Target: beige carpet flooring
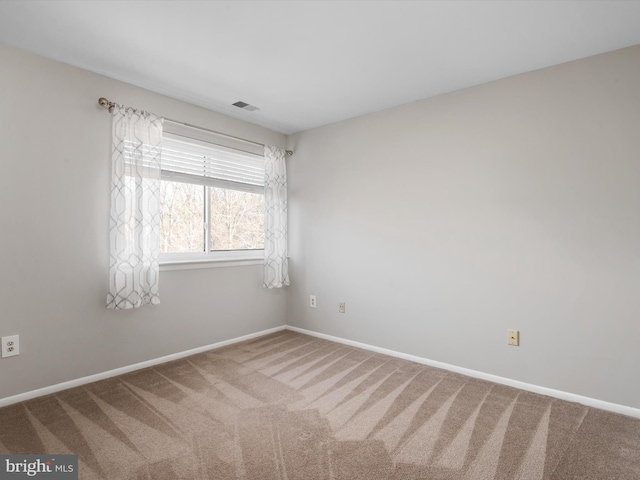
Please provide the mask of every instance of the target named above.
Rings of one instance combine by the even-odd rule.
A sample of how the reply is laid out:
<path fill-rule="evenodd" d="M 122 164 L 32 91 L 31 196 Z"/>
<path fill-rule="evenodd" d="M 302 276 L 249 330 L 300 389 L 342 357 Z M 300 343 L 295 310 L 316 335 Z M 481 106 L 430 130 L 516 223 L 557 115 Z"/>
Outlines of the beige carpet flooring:
<path fill-rule="evenodd" d="M 538 480 L 640 480 L 640 420 L 630 418 L 291 332 L 285 331 L 0 409 L 0 453 L 78 453 L 81 479 L 178 480 L 206 479 L 307 480 L 323 479 Z"/>

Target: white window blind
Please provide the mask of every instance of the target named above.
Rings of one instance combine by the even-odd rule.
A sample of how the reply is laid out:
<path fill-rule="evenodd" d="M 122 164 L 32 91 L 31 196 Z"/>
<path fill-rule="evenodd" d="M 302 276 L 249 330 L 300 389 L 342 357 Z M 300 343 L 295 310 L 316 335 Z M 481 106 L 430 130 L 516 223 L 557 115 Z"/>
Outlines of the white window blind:
<path fill-rule="evenodd" d="M 238 151 L 190 139 L 186 141 L 175 135 L 165 134 L 162 142 L 161 178 L 165 180 L 196 184 L 255 193 L 263 193 L 265 169 L 263 156 Z"/>

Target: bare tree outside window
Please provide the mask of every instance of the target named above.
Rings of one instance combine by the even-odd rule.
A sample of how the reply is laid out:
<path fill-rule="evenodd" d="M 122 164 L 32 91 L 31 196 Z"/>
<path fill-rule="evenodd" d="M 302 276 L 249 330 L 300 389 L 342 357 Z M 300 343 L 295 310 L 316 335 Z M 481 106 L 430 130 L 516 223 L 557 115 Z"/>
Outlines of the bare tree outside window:
<path fill-rule="evenodd" d="M 209 197 L 209 251 L 247 250 L 264 248 L 264 195 L 221 188 L 205 187 L 200 185 L 168 181 L 161 181 L 161 213 L 160 228 L 162 253 L 204 252 L 205 199 Z"/>
<path fill-rule="evenodd" d="M 161 204 L 160 234 L 161 240 L 161 253 L 202 252 L 204 243 L 204 186 L 176 182 L 160 181 L 161 194 L 160 198 Z"/>
<path fill-rule="evenodd" d="M 222 250 L 264 249 L 264 195 L 220 188 L 211 188 L 210 193 L 210 247 L 211 251 Z"/>

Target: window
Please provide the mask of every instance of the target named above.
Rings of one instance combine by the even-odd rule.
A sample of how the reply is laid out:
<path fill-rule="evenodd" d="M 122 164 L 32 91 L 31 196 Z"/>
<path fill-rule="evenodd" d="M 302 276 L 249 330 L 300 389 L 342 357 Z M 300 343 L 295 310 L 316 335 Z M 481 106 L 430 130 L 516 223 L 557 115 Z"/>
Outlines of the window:
<path fill-rule="evenodd" d="M 248 153 L 202 141 L 164 132 L 162 154 L 160 224 L 160 240 L 161 258 L 162 262 L 235 259 L 263 259 L 264 239 L 264 156 Z"/>

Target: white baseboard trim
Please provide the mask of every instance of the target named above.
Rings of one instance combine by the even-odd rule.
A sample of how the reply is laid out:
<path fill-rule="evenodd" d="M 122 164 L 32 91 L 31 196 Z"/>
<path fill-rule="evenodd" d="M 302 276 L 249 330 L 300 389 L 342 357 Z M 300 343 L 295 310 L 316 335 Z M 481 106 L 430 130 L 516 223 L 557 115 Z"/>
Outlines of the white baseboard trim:
<path fill-rule="evenodd" d="M 417 356 L 345 339 L 293 326 L 286 326 L 286 329 L 292 331 L 328 340 L 371 351 L 446 370 L 476 378 L 540 394 L 571 402 L 579 403 L 588 406 L 640 419 L 640 409 L 609 402 L 549 388 L 523 382 L 458 366 L 432 360 Z"/>
<path fill-rule="evenodd" d="M 173 354 L 168 355 L 134 364 L 68 381 L 34 390 L 8 397 L 0 399 L 0 407 L 6 406 L 75 387 L 80 386 L 145 368 L 222 347 L 280 331 L 285 330 L 286 326 L 281 326 L 246 335 L 204 346 Z"/>
<path fill-rule="evenodd" d="M 568 401 L 582 404 L 587 406 L 633 417 L 640 418 L 640 409 L 613 403 L 593 398 L 531 384 L 491 374 L 432 360 L 417 356 L 338 337 L 292 326 L 285 325 L 265 330 L 204 346 L 95 374 L 30 391 L 0 399 L 0 407 L 2 407 L 98 381 L 174 360 L 237 343 L 284 330 L 288 330 L 375 352 L 442 369 L 480 379 Z"/>

